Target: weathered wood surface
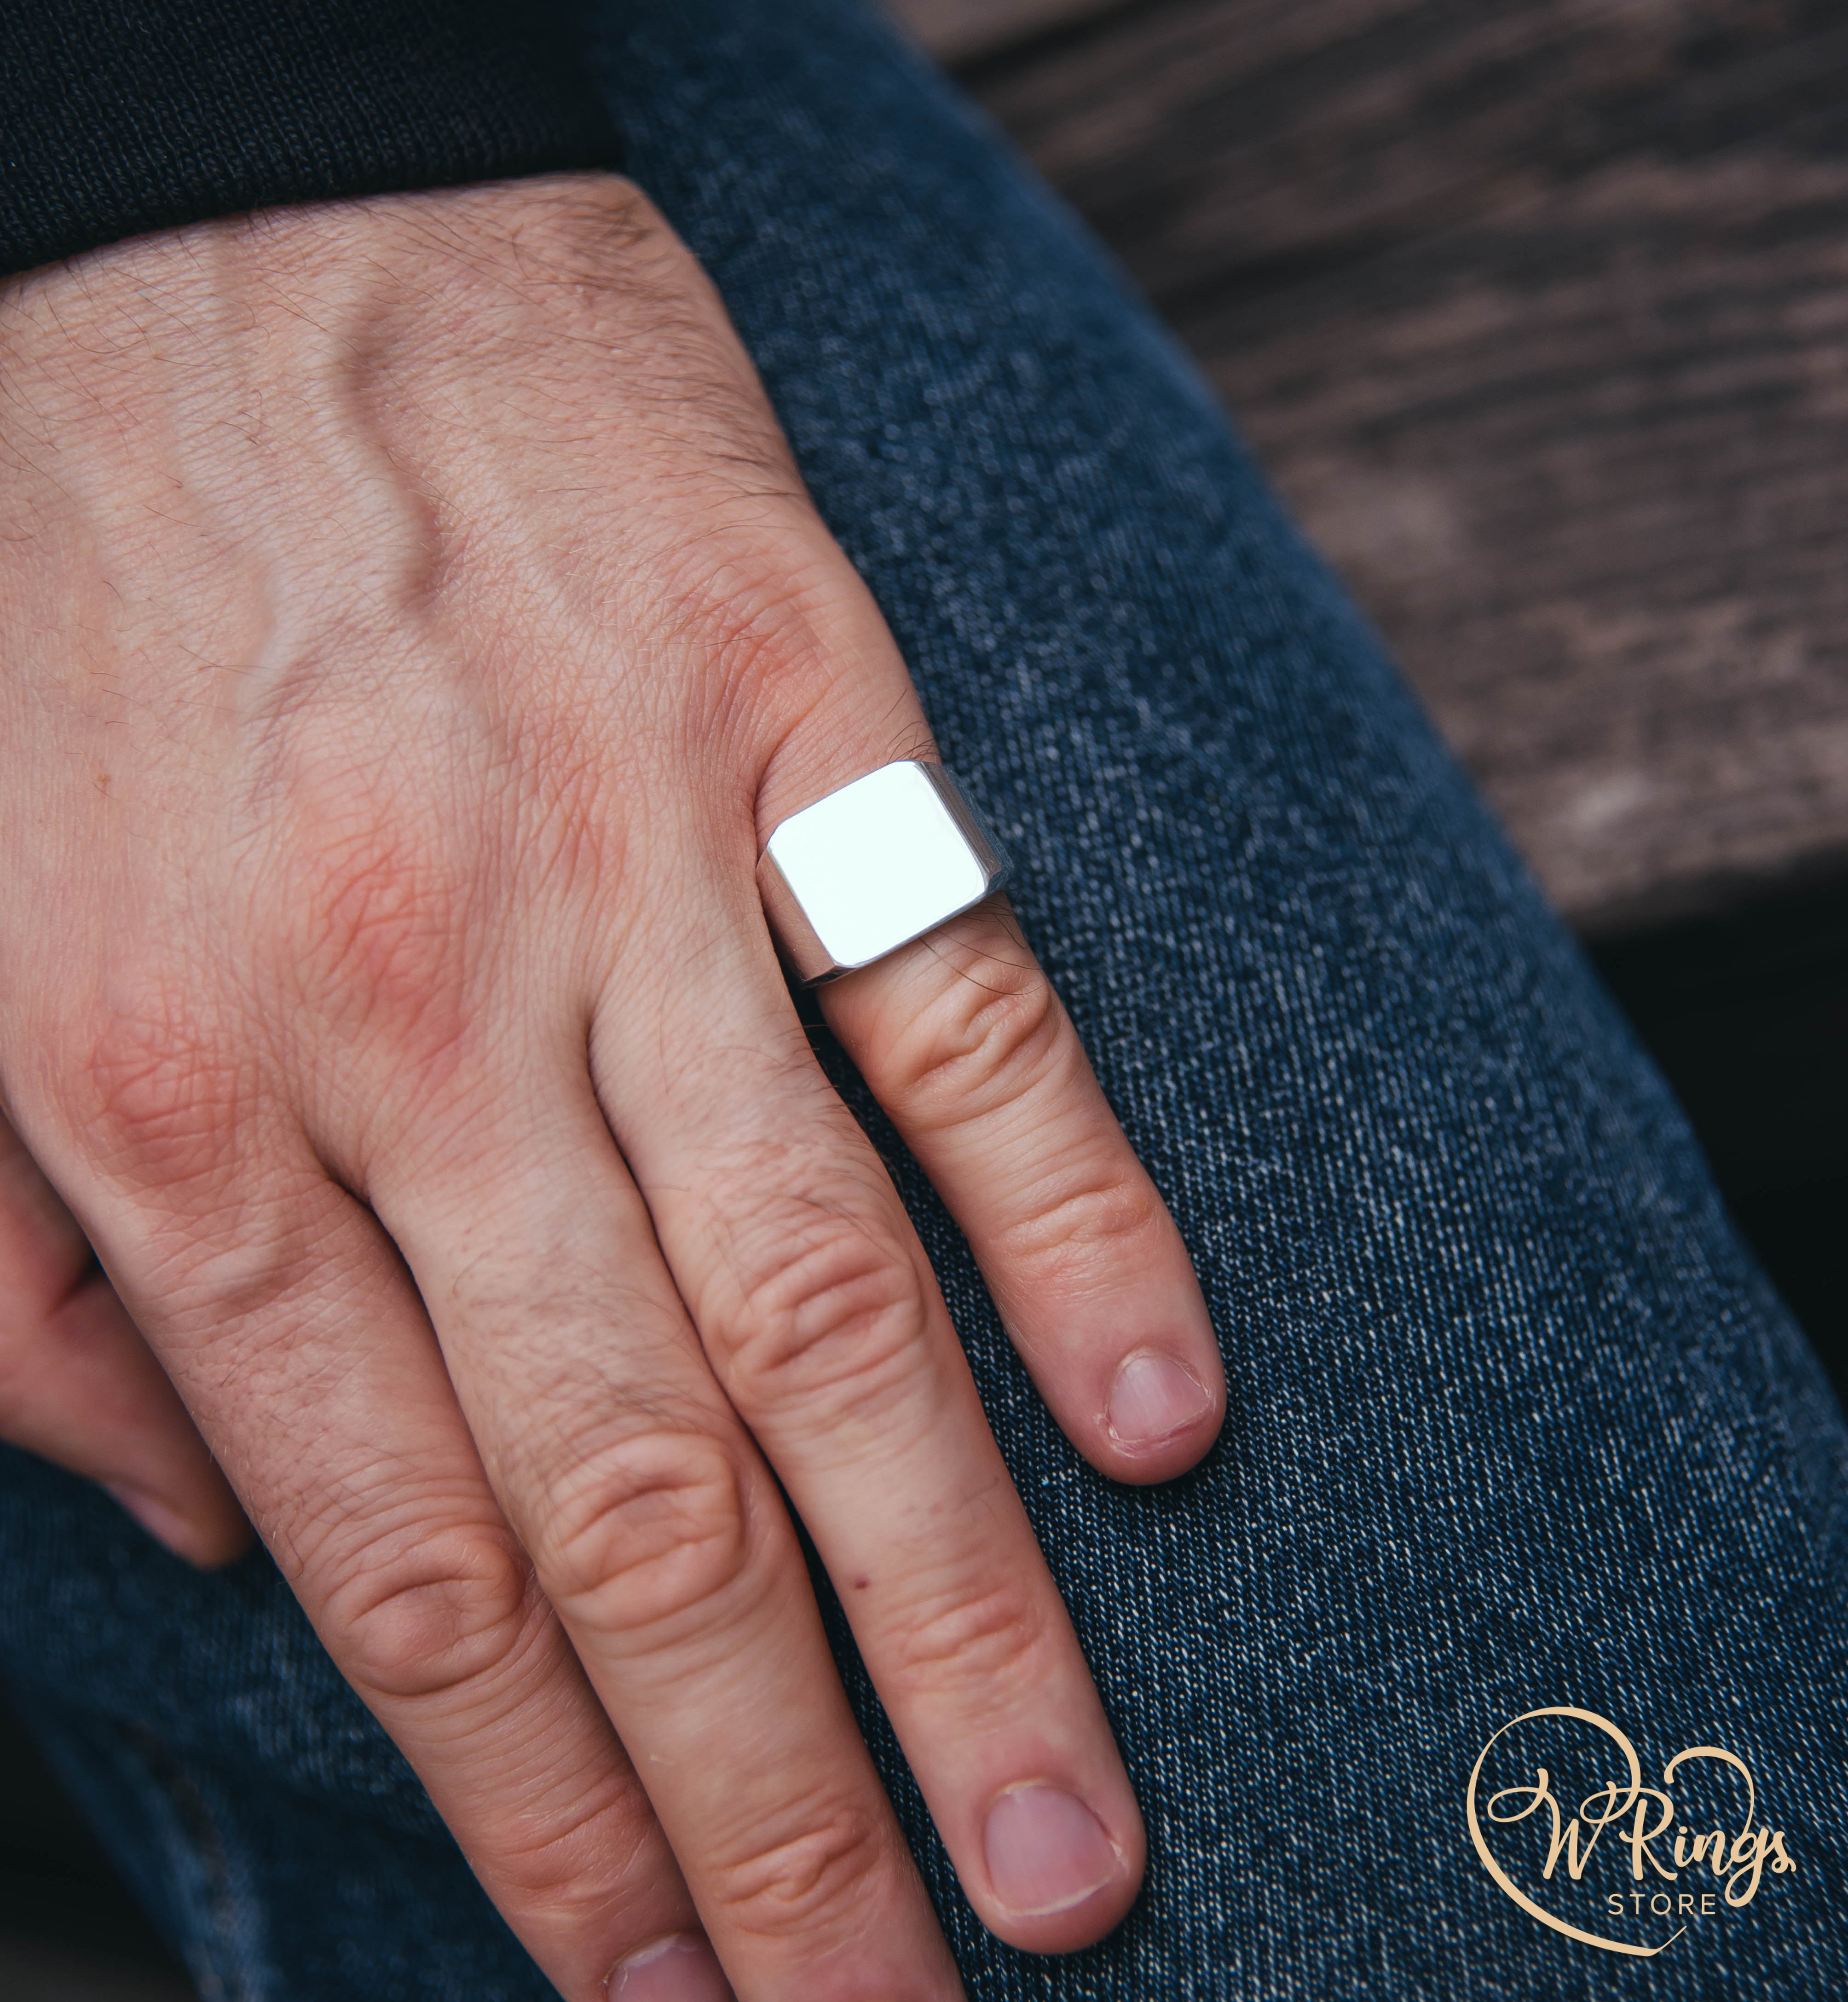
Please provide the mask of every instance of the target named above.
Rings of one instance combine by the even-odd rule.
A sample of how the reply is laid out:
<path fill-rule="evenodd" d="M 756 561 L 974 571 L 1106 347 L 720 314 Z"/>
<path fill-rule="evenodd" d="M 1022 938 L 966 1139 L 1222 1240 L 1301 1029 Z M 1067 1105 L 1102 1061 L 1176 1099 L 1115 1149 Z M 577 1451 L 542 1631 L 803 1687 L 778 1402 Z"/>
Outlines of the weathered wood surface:
<path fill-rule="evenodd" d="M 964 66 L 964 78 L 1112 246 L 1198 356 L 1312 531 L 1342 567 L 1561 906 L 1591 932 L 1721 903 L 1765 882 L 1848 866 L 1848 21 L 1840 0 L 1129 0 L 1046 33 L 1036 0 L 990 0 L 1043 31 Z M 964 0 L 901 0 L 924 32 L 969 47 Z"/>
<path fill-rule="evenodd" d="M 1094 16 L 1120 5 L 1121 0 L 887 0 L 887 11 L 901 20 L 941 61 L 954 64 L 1016 45 L 1031 36 Z"/>

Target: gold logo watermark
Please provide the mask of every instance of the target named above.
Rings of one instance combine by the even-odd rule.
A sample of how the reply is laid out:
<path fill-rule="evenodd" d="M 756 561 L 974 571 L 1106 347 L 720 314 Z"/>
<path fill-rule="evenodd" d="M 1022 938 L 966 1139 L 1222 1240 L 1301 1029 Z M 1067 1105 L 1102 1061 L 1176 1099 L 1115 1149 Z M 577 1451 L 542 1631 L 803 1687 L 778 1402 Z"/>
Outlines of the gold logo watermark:
<path fill-rule="evenodd" d="M 1644 1958 L 1658 1955 L 1702 1921 L 1723 1918 L 1752 1904 L 1767 1878 L 1796 1871 L 1783 1831 L 1763 1824 L 1756 1781 L 1744 1759 L 1716 1744 L 1693 1745 L 1666 1760 L 1659 1787 L 1646 1784 L 1639 1753 L 1618 1725 L 1590 1710 L 1557 1704 L 1531 1710 L 1499 1728 L 1483 1747 L 1470 1775 L 1466 1801 L 1468 1827 L 1478 1857 L 1501 1890 L 1539 1924 L 1588 1946 Z M 1520 1763 L 1522 1741 L 1531 1760 L 1536 1741 L 1555 1765 Z M 1485 1792 L 1485 1768 L 1491 1781 L 1521 1774 L 1522 1781 Z"/>

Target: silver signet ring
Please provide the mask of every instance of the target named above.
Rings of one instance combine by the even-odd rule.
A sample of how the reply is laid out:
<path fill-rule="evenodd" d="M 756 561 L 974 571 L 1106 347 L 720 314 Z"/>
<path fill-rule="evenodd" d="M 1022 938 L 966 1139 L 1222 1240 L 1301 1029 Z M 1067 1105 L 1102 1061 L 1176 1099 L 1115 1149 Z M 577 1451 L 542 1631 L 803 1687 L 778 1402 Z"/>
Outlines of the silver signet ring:
<path fill-rule="evenodd" d="M 811 985 L 868 965 L 978 903 L 1004 879 L 1006 859 L 950 775 L 941 765 L 906 760 L 879 767 L 782 821 L 770 835 L 757 868 L 759 895 L 778 942 L 804 982 Z"/>

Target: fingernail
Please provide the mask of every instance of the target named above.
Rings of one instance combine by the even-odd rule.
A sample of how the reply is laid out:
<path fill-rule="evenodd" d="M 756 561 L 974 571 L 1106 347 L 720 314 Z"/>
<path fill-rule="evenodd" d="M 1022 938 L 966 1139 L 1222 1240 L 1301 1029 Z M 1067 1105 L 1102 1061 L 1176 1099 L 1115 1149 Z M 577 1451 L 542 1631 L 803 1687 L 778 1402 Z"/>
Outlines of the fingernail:
<path fill-rule="evenodd" d="M 106 1484 L 106 1491 L 118 1505 L 153 1537 L 176 1554 L 188 1557 L 199 1540 L 199 1532 L 188 1518 L 145 1489 L 127 1484 Z"/>
<path fill-rule="evenodd" d="M 605 1990 L 609 2002 L 734 2002 L 733 1992 L 707 1940 L 701 1934 L 674 1934 L 640 1950 L 622 1962 L 612 1976 Z"/>
<path fill-rule="evenodd" d="M 1000 1795 L 989 1812 L 985 1833 L 985 1853 L 989 1876 L 999 1899 L 1010 1913 L 1023 1917 L 1054 1913 L 1080 1903 L 1112 1881 L 1119 1873 L 1121 1860 L 1102 1825 L 1085 1805 L 1073 1795 L 1050 1786 L 1035 1784 L 1014 1788 Z"/>
<path fill-rule="evenodd" d="M 1180 1363 L 1154 1351 L 1143 1350 L 1130 1355 L 1120 1367 L 1111 1390 L 1106 1415 L 1109 1431 L 1121 1445 L 1144 1449 L 1159 1443 L 1196 1422 L 1210 1410 L 1212 1400 L 1203 1385 Z"/>

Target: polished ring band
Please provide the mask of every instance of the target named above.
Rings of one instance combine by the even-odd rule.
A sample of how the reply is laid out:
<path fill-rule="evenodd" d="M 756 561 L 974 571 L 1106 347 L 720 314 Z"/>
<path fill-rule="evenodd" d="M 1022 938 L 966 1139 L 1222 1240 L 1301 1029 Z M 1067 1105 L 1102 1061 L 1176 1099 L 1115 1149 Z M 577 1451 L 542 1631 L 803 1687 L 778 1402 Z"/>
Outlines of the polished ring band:
<path fill-rule="evenodd" d="M 804 982 L 812 985 L 869 965 L 981 902 L 1004 878 L 1006 860 L 950 773 L 941 765 L 905 760 L 877 768 L 781 821 L 770 835 L 757 868 L 760 897 L 780 947 Z"/>

